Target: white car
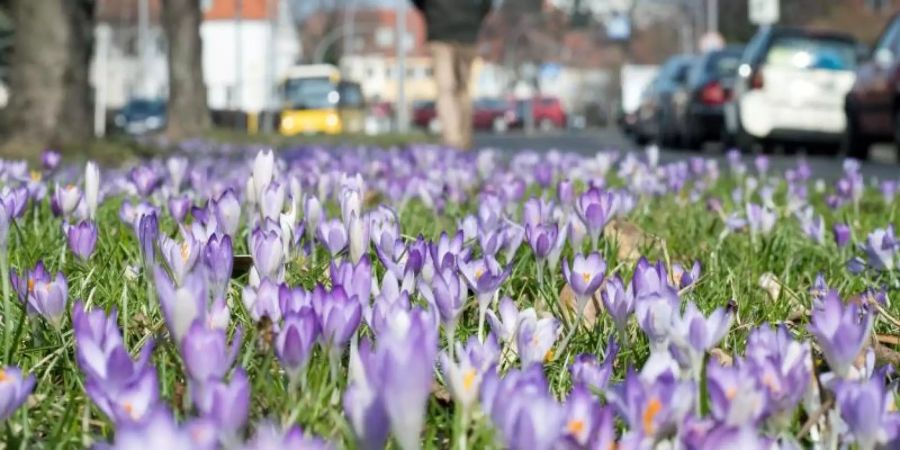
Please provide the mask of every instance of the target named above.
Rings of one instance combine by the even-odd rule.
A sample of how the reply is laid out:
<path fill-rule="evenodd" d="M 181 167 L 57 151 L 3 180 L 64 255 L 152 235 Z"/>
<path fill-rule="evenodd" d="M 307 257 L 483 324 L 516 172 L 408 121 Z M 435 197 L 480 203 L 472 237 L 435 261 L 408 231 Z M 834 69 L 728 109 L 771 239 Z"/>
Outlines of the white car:
<path fill-rule="evenodd" d="M 844 110 L 844 99 L 854 83 L 857 57 L 857 44 L 850 36 L 838 33 L 774 27 L 768 27 L 760 30 L 747 46 L 738 70 L 738 77 L 734 91 L 734 100 L 726 107 L 726 128 L 744 150 L 750 150 L 760 144 L 764 150 L 779 143 L 838 148 L 846 128 L 846 118 Z"/>

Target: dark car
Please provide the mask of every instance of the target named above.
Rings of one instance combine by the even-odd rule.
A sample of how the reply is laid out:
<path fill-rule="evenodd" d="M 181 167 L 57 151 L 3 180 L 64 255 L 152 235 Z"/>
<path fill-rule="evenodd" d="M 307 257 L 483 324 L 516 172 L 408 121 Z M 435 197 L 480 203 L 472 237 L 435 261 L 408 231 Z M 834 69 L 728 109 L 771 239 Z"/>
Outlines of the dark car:
<path fill-rule="evenodd" d="M 499 133 L 507 131 L 511 122 L 516 118 L 514 112 L 512 103 L 498 98 L 479 98 L 474 101 L 473 106 L 473 128 L 477 130 L 492 130 Z"/>
<path fill-rule="evenodd" d="M 637 116 L 637 123 L 635 127 L 635 138 L 640 143 L 655 140 L 666 146 L 672 146 L 678 144 L 679 134 L 677 104 L 684 101 L 687 78 L 694 57 L 687 55 L 677 55 L 671 57 L 664 63 L 655 79 L 650 84 L 643 93 Z"/>
<path fill-rule="evenodd" d="M 723 139 L 724 129 L 724 105 L 731 99 L 732 91 L 743 49 L 735 46 L 708 52 L 698 57 L 694 62 L 688 74 L 686 90 L 687 94 L 683 102 L 677 105 L 678 125 L 682 146 L 686 148 L 696 148 L 708 141 L 717 141 Z"/>
<path fill-rule="evenodd" d="M 900 14 L 894 16 L 883 31 L 871 55 L 867 55 L 858 68 L 855 81 L 845 100 L 845 111 L 847 119 L 847 127 L 843 146 L 846 153 L 850 156 L 862 159 L 868 158 L 871 145 L 878 142 L 894 142 L 898 147 L 898 157 L 900 157 Z"/>
<path fill-rule="evenodd" d="M 159 130 L 165 127 L 166 123 L 166 104 L 163 100 L 145 99 L 131 99 L 115 117 L 115 125 L 129 134 L 143 134 Z"/>

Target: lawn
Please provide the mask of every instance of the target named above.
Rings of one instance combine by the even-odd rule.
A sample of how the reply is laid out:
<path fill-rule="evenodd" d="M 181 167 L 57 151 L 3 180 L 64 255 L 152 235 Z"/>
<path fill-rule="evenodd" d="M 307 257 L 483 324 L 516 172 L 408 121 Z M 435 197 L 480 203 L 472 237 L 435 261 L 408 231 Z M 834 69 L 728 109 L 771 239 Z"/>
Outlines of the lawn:
<path fill-rule="evenodd" d="M 104 169 L 45 153 L 41 164 L 3 162 L 0 219 L 4 279 L 0 390 L 0 425 L 6 448 L 76 448 L 110 445 L 114 448 L 521 448 L 836 448 L 900 448 L 900 413 L 894 412 L 898 381 L 890 368 L 900 360 L 899 247 L 892 232 L 899 224 L 896 180 L 866 180 L 849 160 L 839 181 L 828 186 L 800 160 L 784 174 L 769 170 L 765 157 L 729 158 L 727 164 L 698 158 L 657 165 L 655 152 L 601 153 L 593 157 L 556 153 L 459 153 L 425 143 L 398 148 L 285 143 L 274 155 L 214 141 L 186 143 L 178 153 Z"/>

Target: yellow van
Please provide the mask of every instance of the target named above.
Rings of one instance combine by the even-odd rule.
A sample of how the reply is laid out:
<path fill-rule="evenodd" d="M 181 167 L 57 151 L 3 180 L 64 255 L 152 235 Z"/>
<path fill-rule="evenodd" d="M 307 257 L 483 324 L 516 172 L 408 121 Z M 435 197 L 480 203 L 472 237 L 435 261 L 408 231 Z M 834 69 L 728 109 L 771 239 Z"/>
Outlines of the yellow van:
<path fill-rule="evenodd" d="M 342 78 L 339 69 L 333 65 L 319 64 L 317 65 L 301 65 L 290 68 L 280 88 L 283 102 L 280 118 L 279 130 L 282 135 L 289 136 L 301 134 L 324 134 L 357 133 L 363 131 L 366 112 L 362 92 L 359 84 Z"/>

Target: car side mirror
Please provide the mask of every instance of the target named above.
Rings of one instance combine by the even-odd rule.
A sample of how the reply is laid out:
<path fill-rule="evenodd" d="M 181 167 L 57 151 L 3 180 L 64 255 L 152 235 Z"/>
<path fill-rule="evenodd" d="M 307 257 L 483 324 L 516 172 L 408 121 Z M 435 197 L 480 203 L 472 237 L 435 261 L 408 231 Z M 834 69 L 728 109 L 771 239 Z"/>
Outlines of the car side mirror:
<path fill-rule="evenodd" d="M 892 51 L 883 47 L 882 49 L 879 49 L 875 52 L 874 59 L 877 64 L 882 67 L 890 65 L 894 62 L 894 55 Z"/>

